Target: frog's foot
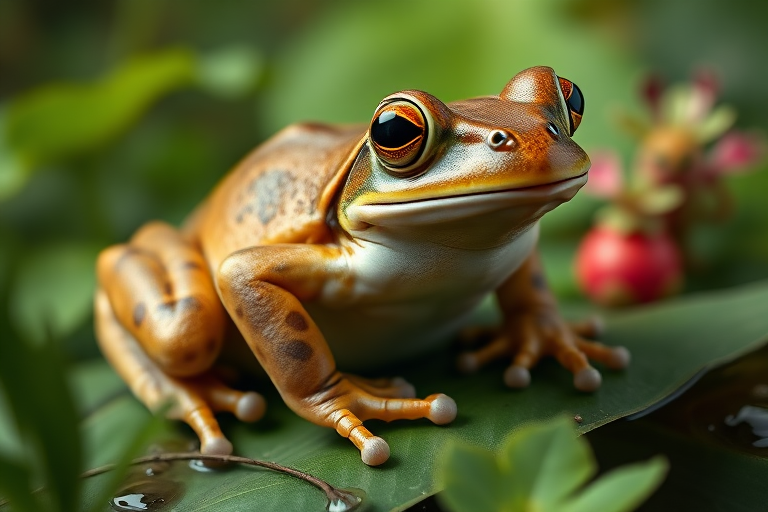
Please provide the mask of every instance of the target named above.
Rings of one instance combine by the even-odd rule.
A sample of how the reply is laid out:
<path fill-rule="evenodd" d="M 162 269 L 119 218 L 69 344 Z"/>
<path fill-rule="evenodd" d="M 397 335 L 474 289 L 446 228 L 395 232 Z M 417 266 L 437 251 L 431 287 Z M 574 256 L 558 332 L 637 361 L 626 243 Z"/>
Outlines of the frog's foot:
<path fill-rule="evenodd" d="M 472 373 L 491 361 L 508 357 L 512 358 L 512 363 L 504 373 L 504 381 L 507 386 L 514 388 L 525 388 L 531 383 L 530 369 L 543 357 L 553 356 L 574 375 L 574 386 L 581 391 L 594 391 L 600 387 L 602 380 L 600 373 L 588 363 L 590 359 L 598 362 L 611 369 L 623 369 L 629 364 L 630 354 L 625 347 L 610 347 L 583 338 L 581 334 L 596 334 L 600 327 L 597 321 L 592 320 L 569 326 L 553 311 L 523 313 L 507 323 L 492 341 L 478 350 L 464 353 L 459 357 L 458 364 L 459 370 L 465 373 Z"/>
<path fill-rule="evenodd" d="M 246 422 L 254 422 L 263 417 L 266 407 L 266 402 L 262 396 L 255 392 L 243 392 L 229 388 L 209 374 L 189 379 L 168 378 L 168 382 L 162 382 L 162 375 L 159 379 L 163 388 L 163 400 L 174 404 L 168 414 L 171 418 L 184 420 L 199 436 L 202 454 L 231 454 L 233 447 L 223 434 L 213 412 L 230 412 L 240 420 Z"/>
<path fill-rule="evenodd" d="M 233 447 L 223 434 L 213 412 L 227 411 L 232 413 L 242 421 L 256 421 L 263 416 L 266 406 L 265 400 L 258 393 L 237 391 L 228 387 L 213 375 L 213 370 L 198 376 L 185 378 L 169 376 L 146 354 L 137 341 L 118 321 L 113 313 L 104 290 L 98 290 L 96 296 L 96 325 L 100 347 L 105 356 L 129 386 L 136 397 L 151 410 L 163 409 L 169 403 L 171 407 L 167 413 L 168 417 L 185 421 L 197 434 L 201 443 L 201 452 L 205 454 L 230 454 Z"/>
<path fill-rule="evenodd" d="M 414 386 L 401 377 L 370 379 L 350 374 L 343 374 L 348 380 L 365 391 L 375 396 L 391 398 L 416 398 L 416 393 Z"/>
<path fill-rule="evenodd" d="M 329 384 L 303 402 L 311 404 L 308 409 L 299 410 L 300 414 L 309 419 L 333 428 L 343 437 L 348 438 L 360 451 L 363 462 L 372 466 L 380 465 L 389 458 L 390 450 L 385 440 L 372 434 L 363 424 L 364 420 L 375 419 L 387 421 L 426 418 L 438 425 L 447 424 L 454 420 L 457 412 L 456 404 L 451 398 L 443 394 L 433 394 L 424 399 L 406 398 L 393 398 L 370 393 L 357 384 L 359 378 L 350 379 L 338 373 L 329 379 Z M 391 391 L 393 386 L 389 386 L 387 391 Z"/>

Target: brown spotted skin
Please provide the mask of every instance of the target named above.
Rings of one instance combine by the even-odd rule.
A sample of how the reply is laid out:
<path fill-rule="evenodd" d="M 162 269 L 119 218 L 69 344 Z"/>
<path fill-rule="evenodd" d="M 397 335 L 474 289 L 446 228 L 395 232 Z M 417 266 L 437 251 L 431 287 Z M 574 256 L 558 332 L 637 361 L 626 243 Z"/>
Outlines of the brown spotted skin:
<path fill-rule="evenodd" d="M 623 361 L 614 350 L 582 339 L 574 332 L 589 332 L 589 326 L 571 330 L 559 316 L 533 249 L 540 216 L 573 196 L 586 179 L 589 158 L 568 135 L 570 119 L 558 76 L 550 68 L 540 67 L 522 71 L 497 95 L 446 104 L 421 91 L 404 91 L 384 99 L 373 120 L 388 109 L 405 112 L 401 121 L 421 131 L 402 152 L 383 139 L 374 144 L 367 126 L 336 127 L 310 123 L 288 127 L 251 153 L 229 173 L 179 230 L 158 221 L 144 225 L 128 243 L 103 250 L 97 265 L 96 328 L 101 350 L 142 402 L 152 409 L 174 403 L 169 416 L 187 421 L 199 436 L 204 453 L 229 453 L 233 449 L 219 428 L 213 413 L 228 410 L 244 421 L 254 421 L 264 413 L 264 401 L 257 393 L 236 391 L 219 382 L 213 370 L 225 344 L 226 327 L 233 323 L 246 343 L 230 342 L 233 349 L 246 346 L 274 383 L 287 405 L 306 420 L 332 428 L 354 443 L 366 464 L 377 465 L 387 460 L 390 447 L 364 427 L 362 421 L 428 418 L 436 424 L 448 423 L 457 415 L 454 401 L 442 394 L 415 399 L 413 387 L 400 378 L 371 380 L 339 372 L 329 342 L 345 365 L 366 354 L 406 352 L 388 345 L 400 338 L 444 336 L 449 323 L 471 310 L 484 295 L 496 291 L 507 319 L 492 344 L 463 357 L 463 367 L 470 371 L 497 357 L 511 357 L 513 363 L 504 378 L 511 387 L 526 385 L 529 371 L 541 357 L 552 355 L 574 373 L 576 387 L 587 390 L 599 384 L 587 357 L 615 366 Z M 404 109 L 391 107 L 391 101 L 406 102 Z"/>

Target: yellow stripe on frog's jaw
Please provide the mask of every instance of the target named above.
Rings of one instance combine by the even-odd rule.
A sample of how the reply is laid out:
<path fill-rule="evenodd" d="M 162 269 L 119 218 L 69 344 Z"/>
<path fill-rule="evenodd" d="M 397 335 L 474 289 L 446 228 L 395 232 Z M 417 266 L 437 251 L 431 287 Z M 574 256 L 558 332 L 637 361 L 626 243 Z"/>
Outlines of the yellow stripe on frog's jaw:
<path fill-rule="evenodd" d="M 552 183 L 516 189 L 481 191 L 449 196 L 396 202 L 367 202 L 365 195 L 347 208 L 346 215 L 351 229 L 360 229 L 370 225 L 383 226 L 425 226 L 458 221 L 481 215 L 488 215 L 498 211 L 519 209 L 532 217 L 531 222 L 560 204 L 571 199 L 587 180 L 586 172 L 582 175 Z"/>

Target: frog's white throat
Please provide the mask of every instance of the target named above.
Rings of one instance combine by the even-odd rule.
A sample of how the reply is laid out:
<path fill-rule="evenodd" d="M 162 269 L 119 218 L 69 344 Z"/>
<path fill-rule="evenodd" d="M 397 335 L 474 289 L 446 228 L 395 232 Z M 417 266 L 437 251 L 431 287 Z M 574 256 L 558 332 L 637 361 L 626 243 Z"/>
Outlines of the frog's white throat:
<path fill-rule="evenodd" d="M 550 210 L 571 199 L 586 182 L 587 178 L 586 174 L 549 184 L 510 190 L 483 191 L 458 195 L 403 202 L 385 202 L 369 204 L 351 204 L 346 212 L 352 230 L 360 234 L 372 227 L 410 229 L 427 228 L 431 229 L 459 222 L 469 226 L 486 221 L 501 222 L 510 227 L 515 226 L 529 225 Z"/>

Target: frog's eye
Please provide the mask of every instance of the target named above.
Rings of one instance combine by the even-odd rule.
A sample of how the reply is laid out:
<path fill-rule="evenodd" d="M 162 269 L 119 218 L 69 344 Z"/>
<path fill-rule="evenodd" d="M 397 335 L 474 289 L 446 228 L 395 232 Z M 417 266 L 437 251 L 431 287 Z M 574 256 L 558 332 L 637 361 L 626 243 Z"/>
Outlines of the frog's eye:
<path fill-rule="evenodd" d="M 429 137 L 429 124 L 422 111 L 416 104 L 406 100 L 395 100 L 382 106 L 377 110 L 370 127 L 370 139 L 375 152 L 387 169 L 398 174 L 407 173 L 420 165 Z"/>
<path fill-rule="evenodd" d="M 569 80 L 559 77 L 558 76 L 563 95 L 563 96 L 569 109 L 570 119 L 570 131 L 569 135 L 573 135 L 580 123 L 584 112 L 584 98 L 578 86 Z"/>

